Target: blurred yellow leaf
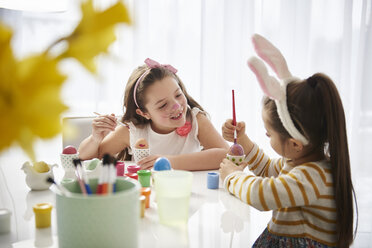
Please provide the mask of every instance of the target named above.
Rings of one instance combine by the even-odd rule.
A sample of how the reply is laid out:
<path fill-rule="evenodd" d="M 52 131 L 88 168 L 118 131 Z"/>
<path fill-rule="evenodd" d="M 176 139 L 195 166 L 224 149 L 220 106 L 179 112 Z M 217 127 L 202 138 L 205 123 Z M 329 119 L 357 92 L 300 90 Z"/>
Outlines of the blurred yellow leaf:
<path fill-rule="evenodd" d="M 61 132 L 60 114 L 68 108 L 63 103 L 60 94 L 60 90 L 63 82 L 65 81 L 66 77 L 60 73 L 57 67 L 58 60 L 48 58 L 46 55 L 42 54 L 22 60 L 19 64 L 18 76 L 20 77 L 20 93 L 22 96 L 19 101 L 21 106 L 26 105 L 28 106 L 21 110 L 30 130 L 40 138 L 50 138 Z"/>
<path fill-rule="evenodd" d="M 68 108 L 63 103 L 60 96 L 60 88 L 66 77 L 59 72 L 57 66 L 58 60 L 49 57 L 45 54 L 36 55 L 20 61 L 16 61 L 10 48 L 10 42 L 12 35 L 10 31 L 0 24 L 0 41 L 1 45 L 0 58 L 0 113 L 1 117 L 0 122 L 0 130 L 1 134 L 0 145 L 0 151 L 16 142 L 22 147 L 32 160 L 35 160 L 32 144 L 37 137 L 44 138 L 50 138 L 61 132 L 60 114 Z"/>
<path fill-rule="evenodd" d="M 94 72 L 96 71 L 94 60 L 95 56 L 101 53 L 107 53 L 109 45 L 116 40 L 115 30 L 114 29 L 116 24 L 121 23 L 126 23 L 130 24 L 129 16 L 126 7 L 120 1 L 104 11 L 95 11 L 91 0 L 82 4 L 82 9 L 83 15 L 82 19 L 77 27 L 71 35 L 65 39 L 68 43 L 68 49 L 60 56 L 69 57 L 74 57 L 88 69 L 89 71 Z"/>
<path fill-rule="evenodd" d="M 15 136 L 16 134 L 15 128 L 13 124 L 9 119 L 5 117 L 12 113 L 7 113 L 8 106 L 13 104 L 12 92 L 8 90 L 12 87 L 12 81 L 14 80 L 11 75 L 14 75 L 15 63 L 12 51 L 10 46 L 10 42 L 12 35 L 11 30 L 4 26 L 0 22 L 0 78 L 1 76 L 0 85 L 0 112 L 1 116 L 0 123 L 0 131 L 9 135 L 2 136 L 0 140 L 0 150 L 6 147 L 10 146 L 13 140 L 11 137 Z"/>
<path fill-rule="evenodd" d="M 14 56 L 11 45 L 12 31 L 0 22 L 0 138 L 0 151 L 15 143 L 21 146 L 22 148 L 32 160 L 36 162 L 33 146 L 34 141 L 38 138 L 50 138 L 61 132 L 61 115 L 67 108 L 62 101 L 60 94 L 62 85 L 67 78 L 58 71 L 58 64 L 62 59 L 71 57 L 75 58 L 91 72 L 95 72 L 94 58 L 101 53 L 107 53 L 109 45 L 116 39 L 115 32 L 115 25 L 119 23 L 130 23 L 129 16 L 126 8 L 120 1 L 104 11 L 95 11 L 91 0 L 82 4 L 82 20 L 71 35 L 56 41 L 43 53 L 34 55 L 18 61 Z M 48 51 L 61 41 L 67 41 L 68 49 L 57 57 L 50 57 Z"/>

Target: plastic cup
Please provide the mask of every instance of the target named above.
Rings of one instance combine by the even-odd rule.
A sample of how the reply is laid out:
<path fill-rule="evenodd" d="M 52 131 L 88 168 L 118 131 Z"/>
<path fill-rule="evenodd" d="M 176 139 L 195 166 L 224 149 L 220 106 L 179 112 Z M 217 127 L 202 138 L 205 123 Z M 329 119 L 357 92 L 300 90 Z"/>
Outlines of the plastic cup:
<path fill-rule="evenodd" d="M 138 178 L 139 181 L 143 188 L 144 187 L 150 187 L 151 177 L 151 171 L 149 170 L 139 170 L 138 172 L 137 170 Z"/>
<path fill-rule="evenodd" d="M 124 176 L 125 172 L 125 163 L 122 161 L 118 161 L 116 164 L 116 168 L 117 176 Z"/>
<path fill-rule="evenodd" d="M 145 214 L 146 202 L 146 197 L 144 195 L 140 195 L 139 199 L 140 203 L 140 214 L 141 218 L 144 218 Z"/>
<path fill-rule="evenodd" d="M 34 206 L 33 205 L 33 210 L 35 214 L 35 224 L 36 228 L 46 228 L 51 226 L 51 217 L 52 205 L 49 203 L 41 203 Z"/>
<path fill-rule="evenodd" d="M 133 179 L 138 180 L 138 174 L 136 173 L 127 173 L 123 176 L 126 176 Z"/>
<path fill-rule="evenodd" d="M 171 226 L 175 226 L 184 225 L 187 223 L 189 214 L 189 201 L 191 193 L 193 173 L 181 170 L 169 170 L 167 171 L 160 171 L 155 174 L 155 184 L 156 198 L 158 207 L 158 211 L 159 219 L 160 223 Z"/>
<path fill-rule="evenodd" d="M 210 189 L 218 189 L 219 187 L 219 173 L 213 172 L 208 172 L 207 177 L 207 188 Z"/>
<path fill-rule="evenodd" d="M 136 165 L 131 165 L 127 166 L 127 172 L 130 173 L 138 173 L 136 172 L 140 170 L 140 166 Z"/>
<path fill-rule="evenodd" d="M 145 196 L 146 200 L 145 198 L 145 207 L 148 208 L 150 207 L 150 202 L 151 188 L 147 187 L 142 187 L 141 190 L 141 195 Z"/>

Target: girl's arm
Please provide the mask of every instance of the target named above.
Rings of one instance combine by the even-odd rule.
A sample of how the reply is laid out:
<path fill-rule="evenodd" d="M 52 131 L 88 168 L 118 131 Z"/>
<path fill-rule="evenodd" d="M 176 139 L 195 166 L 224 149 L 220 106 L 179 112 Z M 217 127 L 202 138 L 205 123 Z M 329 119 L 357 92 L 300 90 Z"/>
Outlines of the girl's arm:
<path fill-rule="evenodd" d="M 216 130 L 208 118 L 202 113 L 198 113 L 196 117 L 198 124 L 198 137 L 200 144 L 204 147 L 203 151 L 186 154 L 176 155 L 162 155 L 169 159 L 173 169 L 194 170 L 207 170 L 218 169 L 221 162 L 226 156 L 229 147 L 225 140 L 222 137 Z M 138 163 L 142 169 L 146 169 L 152 167 L 156 160 L 161 155 L 150 155 L 142 160 Z"/>
<path fill-rule="evenodd" d="M 206 116 L 206 115 L 202 113 L 198 113 L 196 117 L 196 118 L 198 122 L 198 138 L 200 142 L 200 144 L 204 147 L 204 151 L 205 150 L 213 148 L 222 148 L 226 150 L 230 149 L 227 143 L 223 138 L 217 131 L 211 122 Z"/>
<path fill-rule="evenodd" d="M 245 122 L 238 122 L 236 127 L 232 124 L 232 120 L 228 118 L 222 127 L 222 133 L 224 138 L 229 141 L 234 142 L 234 130 L 237 129 L 237 143 L 241 145 L 244 150 L 246 155 L 243 166 L 242 168 L 239 168 L 234 165 L 226 166 L 222 173 L 226 175 L 236 170 L 243 170 L 245 165 L 248 165 L 250 170 L 257 176 L 268 177 L 275 176 L 279 175 L 283 165 L 283 158 L 275 159 L 271 159 L 266 155 L 264 154 L 263 150 L 253 143 L 245 133 Z"/>
<path fill-rule="evenodd" d="M 79 152 L 79 157 L 84 160 L 93 158 L 98 157 L 98 151 L 100 144 L 105 137 L 111 132 L 115 130 L 117 120 L 114 114 L 109 115 L 101 115 L 93 119 L 92 124 L 92 134 L 81 143 L 78 150 Z"/>
<path fill-rule="evenodd" d="M 169 159 L 173 169 L 177 169 L 194 171 L 201 170 L 209 170 L 218 169 L 221 162 L 226 156 L 227 150 L 222 148 L 210 148 L 212 149 L 205 150 L 198 152 L 188 154 L 174 155 L 164 156 Z"/>
<path fill-rule="evenodd" d="M 95 158 L 98 156 L 98 149 L 101 142 L 101 140 L 100 139 L 96 139 L 93 135 L 90 135 L 90 136 L 83 140 L 79 146 L 78 150 L 80 159 L 85 160 Z"/>
<path fill-rule="evenodd" d="M 270 177 L 274 176 L 275 177 L 279 175 L 282 170 L 283 166 L 283 158 L 276 158 L 272 159 L 267 155 L 264 152 L 264 151 L 255 144 L 253 144 L 253 148 L 251 149 L 250 153 L 246 155 L 244 161 L 248 166 L 250 171 L 254 173 L 255 175 L 263 177 Z"/>
<path fill-rule="evenodd" d="M 201 151 L 187 154 L 175 155 L 151 155 L 141 160 L 137 164 L 141 166 L 141 169 L 147 169 L 151 168 L 159 157 L 165 157 L 169 159 L 173 169 L 186 170 L 194 171 L 201 170 L 207 170 L 218 169 L 221 162 L 226 156 L 227 150 L 223 148 L 213 148 Z"/>
<path fill-rule="evenodd" d="M 101 143 L 98 150 L 98 158 L 101 158 L 107 153 L 113 156 L 117 155 L 120 152 L 126 148 L 130 146 L 130 137 L 129 130 L 127 127 L 123 126 L 118 126 L 115 130 L 115 131 L 106 136 L 104 140 Z"/>
<path fill-rule="evenodd" d="M 97 158 L 101 158 L 107 153 L 111 155 L 115 155 L 124 149 L 129 146 L 129 131 L 127 127 L 122 126 L 118 126 L 114 131 L 110 133 L 102 139 L 96 139 L 93 134 L 84 140 L 80 145 L 78 150 L 79 152 L 79 157 L 84 160 L 88 159 Z"/>
<path fill-rule="evenodd" d="M 176 155 L 172 156 L 167 156 L 171 163 L 174 169 L 197 170 L 205 170 L 218 169 L 221 162 L 226 156 L 229 146 L 227 143 L 217 131 L 214 127 L 210 120 L 202 113 L 198 113 L 196 117 L 198 124 L 198 138 L 200 143 L 204 149 L 203 151 L 189 154 Z"/>
<path fill-rule="evenodd" d="M 220 175 L 223 180 L 227 175 L 228 175 L 236 171 L 242 171 L 247 165 L 251 172 L 257 176 L 266 177 L 278 176 L 282 170 L 283 166 L 283 158 L 278 158 L 272 159 L 264 153 L 262 149 L 261 149 L 255 144 L 253 144 L 253 148 L 251 150 L 246 156 L 242 165 L 241 166 L 237 166 L 230 161 L 226 159 L 221 164 Z"/>
<path fill-rule="evenodd" d="M 330 199 L 334 198 L 333 194 L 332 175 L 324 171 L 322 167 L 316 163 L 308 163 L 296 167 L 287 173 L 276 177 L 261 177 L 252 175 L 239 171 L 234 172 L 228 175 L 224 180 L 224 188 L 232 194 L 239 198 L 244 202 L 262 211 L 266 211 L 271 210 L 289 207 L 302 206 L 309 206 L 317 202 L 320 204 L 328 204 Z M 226 159 L 221 165 L 221 168 L 225 167 L 230 161 Z"/>

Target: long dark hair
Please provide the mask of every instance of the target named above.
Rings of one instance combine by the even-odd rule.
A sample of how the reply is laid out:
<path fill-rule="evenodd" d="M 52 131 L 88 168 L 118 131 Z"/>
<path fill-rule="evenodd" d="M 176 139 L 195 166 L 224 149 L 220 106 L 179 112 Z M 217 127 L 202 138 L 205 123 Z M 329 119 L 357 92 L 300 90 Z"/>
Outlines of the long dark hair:
<path fill-rule="evenodd" d="M 122 118 L 122 122 L 126 123 L 131 122 L 135 125 L 140 127 L 145 125 L 151 122 L 151 121 L 137 114 L 136 111 L 137 107 L 134 101 L 133 93 L 135 84 L 140 77 L 145 73 L 147 73 L 141 81 L 137 87 L 136 92 L 136 99 L 139 107 L 143 112 L 147 112 L 146 106 L 146 92 L 147 88 L 157 81 L 159 81 L 167 77 L 173 77 L 177 81 L 179 86 L 186 98 L 188 106 L 190 106 L 187 111 L 187 116 L 190 116 L 190 110 L 194 107 L 198 107 L 201 111 L 205 111 L 197 101 L 196 101 L 188 94 L 184 85 L 178 75 L 163 67 L 159 67 L 150 69 L 146 65 L 142 65 L 135 69 L 128 80 L 127 84 L 125 88 L 123 103 L 123 110 L 124 114 Z M 118 154 L 118 159 L 131 159 L 130 155 L 128 154 L 128 150 L 127 148 Z"/>
<path fill-rule="evenodd" d="M 340 96 L 335 85 L 329 77 L 321 73 L 317 73 L 309 78 L 300 82 L 293 82 L 288 84 L 287 89 L 287 104 L 290 115 L 297 129 L 310 141 L 309 144 L 310 151 L 317 151 L 324 150 L 326 156 L 330 159 L 333 180 L 333 184 L 337 213 L 336 229 L 337 235 L 337 247 L 349 247 L 354 238 L 353 231 L 353 218 L 354 214 L 353 205 L 353 199 L 357 209 L 357 205 L 355 193 L 352 182 L 351 175 L 349 153 L 344 110 Z M 283 141 L 291 137 L 282 125 L 277 113 L 275 102 L 268 98 L 264 98 L 264 107 L 269 113 L 273 129 L 280 134 Z"/>

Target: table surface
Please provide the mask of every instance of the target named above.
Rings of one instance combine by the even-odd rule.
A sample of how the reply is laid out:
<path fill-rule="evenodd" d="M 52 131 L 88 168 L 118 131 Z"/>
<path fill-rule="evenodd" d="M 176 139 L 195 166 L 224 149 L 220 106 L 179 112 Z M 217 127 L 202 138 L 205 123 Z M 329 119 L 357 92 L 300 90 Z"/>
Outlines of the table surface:
<path fill-rule="evenodd" d="M 221 180 L 219 189 L 207 189 L 207 171 L 193 172 L 193 182 L 190 203 L 188 224 L 183 227 L 171 227 L 160 224 L 158 219 L 156 202 L 151 198 L 150 208 L 145 210 L 145 217 L 140 219 L 139 234 L 139 247 L 250 247 L 266 226 L 271 216 L 271 212 L 261 212 L 247 205 L 231 195 L 223 189 Z M 55 195 L 52 190 L 32 191 L 26 185 L 24 172 L 20 169 L 23 162 L 16 158 L 8 159 L 13 154 L 7 154 L 7 158 L 0 159 L 2 170 L 2 176 L 0 173 L 0 208 L 5 207 L 12 211 L 11 232 L 6 234 L 0 234 L 0 247 L 13 247 L 17 248 L 26 247 L 58 247 L 57 234 L 56 211 L 54 207 L 52 211 L 52 223 L 51 228 L 35 229 L 34 214 L 32 208 L 36 203 L 49 202 L 55 207 Z M 55 181 L 61 180 L 64 174 L 63 168 L 59 167 L 54 169 Z M 13 161 L 18 165 L 4 165 L 4 161 Z M 13 206 L 11 197 L 14 199 L 14 208 Z M 6 189 L 8 186 L 11 196 Z M 126 161 L 126 165 L 131 164 Z"/>

